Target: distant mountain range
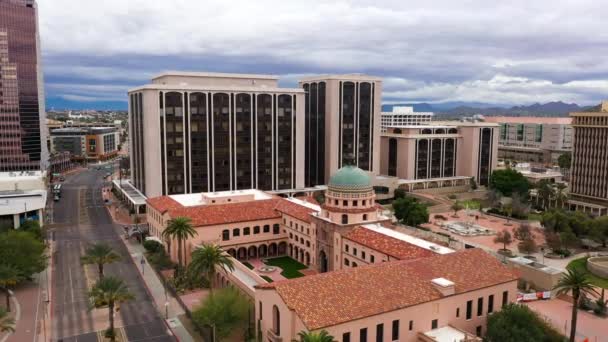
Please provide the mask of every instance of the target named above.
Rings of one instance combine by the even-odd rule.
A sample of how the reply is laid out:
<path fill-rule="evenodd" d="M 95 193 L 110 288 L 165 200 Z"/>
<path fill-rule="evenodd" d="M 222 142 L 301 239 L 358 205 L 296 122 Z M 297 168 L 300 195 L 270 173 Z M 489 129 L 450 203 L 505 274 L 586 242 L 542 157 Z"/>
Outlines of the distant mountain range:
<path fill-rule="evenodd" d="M 433 112 L 441 116 L 455 117 L 476 114 L 481 114 L 489 116 L 498 116 L 502 115 L 509 116 L 550 116 L 555 117 L 566 116 L 571 112 L 589 111 L 600 106 L 582 106 L 572 103 L 570 104 L 559 101 L 557 102 L 551 102 L 543 104 L 536 103 L 528 106 L 518 106 L 508 107 L 494 106 L 486 104 L 472 103 L 451 103 L 433 104 L 423 103 L 382 105 L 382 111 L 392 111 L 393 106 L 413 106 L 415 111 L 420 112 Z"/>

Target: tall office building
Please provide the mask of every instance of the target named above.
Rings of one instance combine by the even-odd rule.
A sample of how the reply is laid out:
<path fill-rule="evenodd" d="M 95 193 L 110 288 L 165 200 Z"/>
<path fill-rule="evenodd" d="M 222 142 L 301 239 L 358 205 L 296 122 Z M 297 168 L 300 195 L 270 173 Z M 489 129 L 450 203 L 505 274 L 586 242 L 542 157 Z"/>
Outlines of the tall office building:
<path fill-rule="evenodd" d="M 571 171 L 570 196 L 569 204 L 570 209 L 584 211 L 597 216 L 608 215 L 608 151 L 606 147 L 608 143 L 608 101 L 604 101 L 599 112 L 577 112 L 569 114 L 573 119 L 572 126 L 574 130 Z"/>
<path fill-rule="evenodd" d="M 42 75 L 40 71 L 40 54 L 36 4 L 34 0 L 0 0 L 0 171 L 13 171 L 36 170 L 46 167 L 48 159 L 48 152 L 46 144 L 45 115 Z"/>
<path fill-rule="evenodd" d="M 447 184 L 453 187 L 452 181 L 464 177 L 472 177 L 481 185 L 487 186 L 492 172 L 496 167 L 498 142 L 498 124 L 492 123 L 474 121 L 434 121 L 426 124 L 418 123 L 414 125 L 396 125 L 384 128 L 388 131 L 382 133 L 381 173 L 385 175 L 397 177 L 405 180 L 430 180 L 426 184 L 432 187 L 441 187 Z M 424 186 L 424 182 L 413 183 L 411 187 Z"/>
<path fill-rule="evenodd" d="M 129 91 L 129 117 L 132 184 L 148 197 L 176 194 L 248 189 L 274 190 L 291 189 L 304 186 L 304 134 L 304 93 L 302 89 L 278 88 L 278 78 L 274 76 L 212 73 L 168 72 L 153 78 L 152 83 Z"/>
<path fill-rule="evenodd" d="M 377 174 L 379 170 L 380 120 L 382 85 L 381 78 L 355 74 L 346 75 L 328 75 L 311 77 L 300 80 L 299 84 L 305 91 L 305 173 L 304 177 L 306 186 L 325 185 L 330 175 L 343 166 L 351 165 L 356 166 L 366 171 Z"/>

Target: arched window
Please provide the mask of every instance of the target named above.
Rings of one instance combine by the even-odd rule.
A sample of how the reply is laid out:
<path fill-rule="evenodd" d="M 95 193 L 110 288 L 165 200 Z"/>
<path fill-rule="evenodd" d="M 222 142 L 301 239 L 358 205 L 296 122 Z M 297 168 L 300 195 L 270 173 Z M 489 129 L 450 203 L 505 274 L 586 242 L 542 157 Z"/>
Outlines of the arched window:
<path fill-rule="evenodd" d="M 343 214 L 342 217 L 342 224 L 348 224 L 348 216 L 347 214 Z"/>
<path fill-rule="evenodd" d="M 458 130 L 455 128 L 451 128 L 447 131 L 451 134 L 455 134 L 458 133 Z"/>
<path fill-rule="evenodd" d="M 358 266 L 356 262 L 353 262 L 352 265 L 353 268 Z"/>
<path fill-rule="evenodd" d="M 253 231 L 254 234 L 259 234 L 260 232 L 260 227 L 258 226 L 254 226 Z"/>
<path fill-rule="evenodd" d="M 291 233 L 289 233 L 289 238 L 292 239 L 293 238 L 293 234 Z"/>
<path fill-rule="evenodd" d="M 237 237 L 240 236 L 240 229 L 238 228 L 234 228 L 233 231 L 233 237 Z"/>
<path fill-rule="evenodd" d="M 425 134 L 432 134 L 432 130 L 430 129 L 422 129 L 422 132 L 420 133 Z"/>
<path fill-rule="evenodd" d="M 350 266 L 350 262 L 346 257 L 344 260 L 344 265 L 349 266 Z"/>
<path fill-rule="evenodd" d="M 273 331 L 276 336 L 280 336 L 281 332 L 280 331 L 280 313 L 278 308 L 275 304 L 273 307 Z"/>
<path fill-rule="evenodd" d="M 222 231 L 222 240 L 224 241 L 228 241 L 230 238 L 230 231 L 227 229 Z"/>
<path fill-rule="evenodd" d="M 436 129 L 435 132 L 435 134 L 445 134 L 445 129 Z"/>
<path fill-rule="evenodd" d="M 250 235 L 250 229 L 249 227 L 245 227 L 243 230 L 243 235 Z"/>
<path fill-rule="evenodd" d="M 363 214 L 363 221 L 366 221 L 368 219 L 368 215 L 367 214 Z"/>

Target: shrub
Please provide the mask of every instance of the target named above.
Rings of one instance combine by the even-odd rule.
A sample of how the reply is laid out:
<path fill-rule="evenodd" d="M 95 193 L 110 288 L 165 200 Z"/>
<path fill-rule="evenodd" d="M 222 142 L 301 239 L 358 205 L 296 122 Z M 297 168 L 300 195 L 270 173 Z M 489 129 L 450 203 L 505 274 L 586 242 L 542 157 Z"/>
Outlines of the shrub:
<path fill-rule="evenodd" d="M 146 240 L 143 244 L 143 246 L 146 250 L 147 252 L 152 253 L 157 253 L 162 250 L 163 252 L 164 250 L 164 246 L 160 243 L 158 241 L 150 240 Z"/>
<path fill-rule="evenodd" d="M 457 195 L 455 194 L 452 194 L 448 195 L 448 198 L 453 200 L 456 199 L 457 199 Z"/>
<path fill-rule="evenodd" d="M 437 220 L 444 220 L 444 221 L 448 219 L 444 216 L 440 214 L 436 214 L 438 215 L 434 215 L 434 218 Z"/>

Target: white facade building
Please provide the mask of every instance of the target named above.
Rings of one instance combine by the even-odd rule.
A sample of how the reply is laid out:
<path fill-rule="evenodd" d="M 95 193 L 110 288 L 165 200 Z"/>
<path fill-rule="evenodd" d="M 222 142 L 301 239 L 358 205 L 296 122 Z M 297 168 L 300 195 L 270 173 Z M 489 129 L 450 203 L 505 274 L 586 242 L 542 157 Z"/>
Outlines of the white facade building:
<path fill-rule="evenodd" d="M 392 112 L 381 112 L 381 132 L 386 132 L 388 127 L 398 127 L 396 128 L 407 126 L 429 124 L 433 118 L 434 113 L 430 112 L 415 112 L 413 107 L 409 106 L 394 106 Z"/>

